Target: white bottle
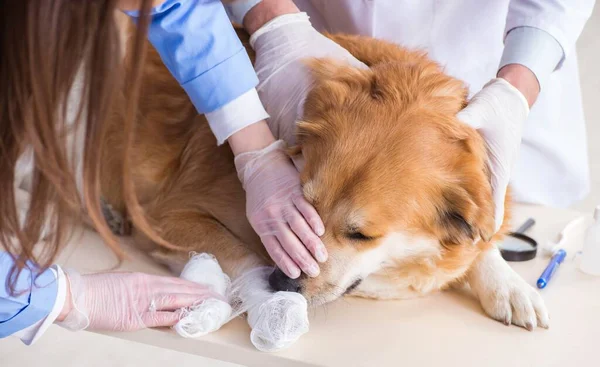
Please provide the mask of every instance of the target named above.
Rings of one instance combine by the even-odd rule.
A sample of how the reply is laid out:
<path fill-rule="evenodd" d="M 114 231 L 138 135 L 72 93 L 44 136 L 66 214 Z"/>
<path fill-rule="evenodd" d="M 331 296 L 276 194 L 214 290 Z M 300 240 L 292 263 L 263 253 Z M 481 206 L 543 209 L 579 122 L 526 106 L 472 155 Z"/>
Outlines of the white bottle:
<path fill-rule="evenodd" d="M 580 270 L 588 274 L 593 275 L 600 276 L 600 206 L 595 208 L 594 221 L 588 228 L 586 232 L 585 241 L 583 247 L 583 251 L 582 260 L 580 266 Z"/>

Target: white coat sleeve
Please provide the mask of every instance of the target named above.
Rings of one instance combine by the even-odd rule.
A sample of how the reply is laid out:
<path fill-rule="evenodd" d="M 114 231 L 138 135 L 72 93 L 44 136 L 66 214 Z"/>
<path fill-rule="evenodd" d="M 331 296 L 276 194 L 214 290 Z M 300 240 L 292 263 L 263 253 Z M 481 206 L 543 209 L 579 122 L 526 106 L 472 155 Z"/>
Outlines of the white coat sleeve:
<path fill-rule="evenodd" d="M 505 46 L 499 69 L 509 64 L 520 64 L 530 69 L 535 74 L 541 89 L 546 79 L 554 70 L 560 68 L 565 58 L 568 57 L 592 12 L 596 0 L 547 0 L 543 1 L 529 0 L 512 0 L 509 5 L 504 40 Z"/>
<path fill-rule="evenodd" d="M 596 0 L 511 0 L 509 6 L 505 34 L 518 27 L 530 27 L 537 28 L 548 33 L 556 40 L 563 50 L 563 58 L 568 57 L 574 46 L 592 12 Z"/>

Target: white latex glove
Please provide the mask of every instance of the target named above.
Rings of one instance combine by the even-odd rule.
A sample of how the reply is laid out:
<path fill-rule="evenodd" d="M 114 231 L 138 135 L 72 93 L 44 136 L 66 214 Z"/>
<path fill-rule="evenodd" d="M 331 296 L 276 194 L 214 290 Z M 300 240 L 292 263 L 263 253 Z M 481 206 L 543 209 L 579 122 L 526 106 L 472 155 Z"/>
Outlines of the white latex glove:
<path fill-rule="evenodd" d="M 56 323 L 71 330 L 91 329 L 95 330 L 132 331 L 150 327 L 173 326 L 180 320 L 180 308 L 189 307 L 209 298 L 224 299 L 212 291 L 207 287 L 193 282 L 178 278 L 158 276 L 141 273 L 116 272 L 81 275 L 74 271 L 68 271 L 67 275 L 71 294 L 71 307 L 63 321 Z"/>
<path fill-rule="evenodd" d="M 456 116 L 462 121 L 478 130 L 486 142 L 489 156 L 489 165 L 491 172 L 491 182 L 495 207 L 495 217 L 496 231 L 501 227 L 504 217 L 504 205 L 505 197 L 510 178 L 518 155 L 522 136 L 522 127 L 529 113 L 529 105 L 523 94 L 503 78 L 496 78 L 487 83 L 482 90 L 473 96 L 468 105 Z"/>
<path fill-rule="evenodd" d="M 246 192 L 246 213 L 250 223 L 271 257 L 282 271 L 291 278 L 298 278 L 301 270 L 310 276 L 317 276 L 320 270 L 315 259 L 321 262 L 326 260 L 327 254 L 324 246 L 319 237 L 324 233 L 324 226 L 317 212 L 304 198 L 298 172 L 285 151 L 286 144 L 280 140 L 259 151 L 238 154 L 235 159 L 235 164 L 239 178 Z"/>
<path fill-rule="evenodd" d="M 310 71 L 302 60 L 314 58 L 333 58 L 363 68 L 368 67 L 352 56 L 349 52 L 314 29 L 305 13 L 295 13 L 278 16 L 264 25 L 251 36 L 250 42 L 256 53 L 255 67 L 259 80 L 257 90 L 265 108 L 271 117 L 268 122 L 271 130 L 276 138 L 284 140 L 289 145 L 295 145 L 295 122 L 302 116 L 304 101 L 312 85 L 312 77 Z"/>

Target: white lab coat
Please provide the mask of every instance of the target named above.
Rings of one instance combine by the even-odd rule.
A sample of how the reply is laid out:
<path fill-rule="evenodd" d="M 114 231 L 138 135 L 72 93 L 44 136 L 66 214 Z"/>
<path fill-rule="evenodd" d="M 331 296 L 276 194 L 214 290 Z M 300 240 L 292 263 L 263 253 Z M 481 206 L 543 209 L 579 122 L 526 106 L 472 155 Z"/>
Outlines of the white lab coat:
<path fill-rule="evenodd" d="M 584 197 L 589 192 L 589 176 L 585 125 L 581 97 L 577 61 L 574 44 L 594 6 L 594 0 L 548 0 L 544 1 L 522 0 L 473 0 L 451 1 L 422 0 L 416 1 L 393 0 L 294 0 L 300 9 L 308 13 L 314 26 L 320 31 L 366 35 L 391 41 L 406 47 L 426 50 L 431 58 L 440 63 L 449 74 L 466 82 L 472 95 L 481 89 L 486 82 L 495 77 L 503 50 L 503 40 L 507 31 L 520 26 L 534 27 L 546 31 L 558 41 L 566 55 L 558 69 L 548 77 L 524 128 L 522 146 L 511 184 L 514 199 L 518 201 L 556 206 L 567 206 Z"/>

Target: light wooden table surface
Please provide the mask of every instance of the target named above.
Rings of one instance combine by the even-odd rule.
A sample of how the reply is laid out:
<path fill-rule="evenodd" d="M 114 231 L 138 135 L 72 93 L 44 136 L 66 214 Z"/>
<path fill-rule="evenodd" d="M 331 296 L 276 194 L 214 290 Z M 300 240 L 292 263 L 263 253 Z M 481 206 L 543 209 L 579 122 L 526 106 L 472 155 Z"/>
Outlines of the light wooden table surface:
<path fill-rule="evenodd" d="M 477 300 L 465 291 L 449 291 L 418 299 L 405 301 L 374 301 L 351 298 L 345 298 L 311 312 L 310 331 L 288 350 L 273 354 L 260 353 L 249 342 L 249 329 L 244 319 L 234 320 L 215 333 L 199 339 L 183 339 L 170 330 L 147 330 L 130 333 L 94 334 L 94 338 L 115 343 L 117 338 L 135 354 L 140 366 L 157 365 L 151 356 L 179 352 L 186 356 L 185 361 L 190 362 L 197 356 L 197 366 L 231 366 L 235 364 L 247 366 L 438 366 L 600 366 L 600 355 L 597 349 L 600 345 L 600 277 L 589 276 L 578 271 L 579 257 L 575 255 L 581 248 L 586 221 L 578 228 L 565 247 L 569 255 L 547 288 L 541 291 L 550 313 L 550 330 L 538 329 L 530 332 L 514 326 L 508 327 L 489 318 L 484 314 Z M 566 223 L 583 214 L 572 211 L 521 205 L 514 211 L 514 228 L 530 216 L 538 222 L 528 233 L 541 244 L 554 238 Z M 64 253 L 60 262 L 84 272 L 104 270 L 117 264 L 116 259 L 107 252 L 96 234 L 87 231 L 75 244 L 84 242 L 86 246 L 74 246 Z M 538 257 L 532 261 L 510 264 L 533 286 L 549 260 L 538 253 Z M 132 270 L 163 274 L 169 273 L 142 254 L 131 251 L 131 258 L 120 266 L 120 270 Z M 22 353 L 37 350 L 35 346 L 12 349 L 9 358 L 17 364 Z M 0 345 L 0 361 L 7 356 Z"/>

